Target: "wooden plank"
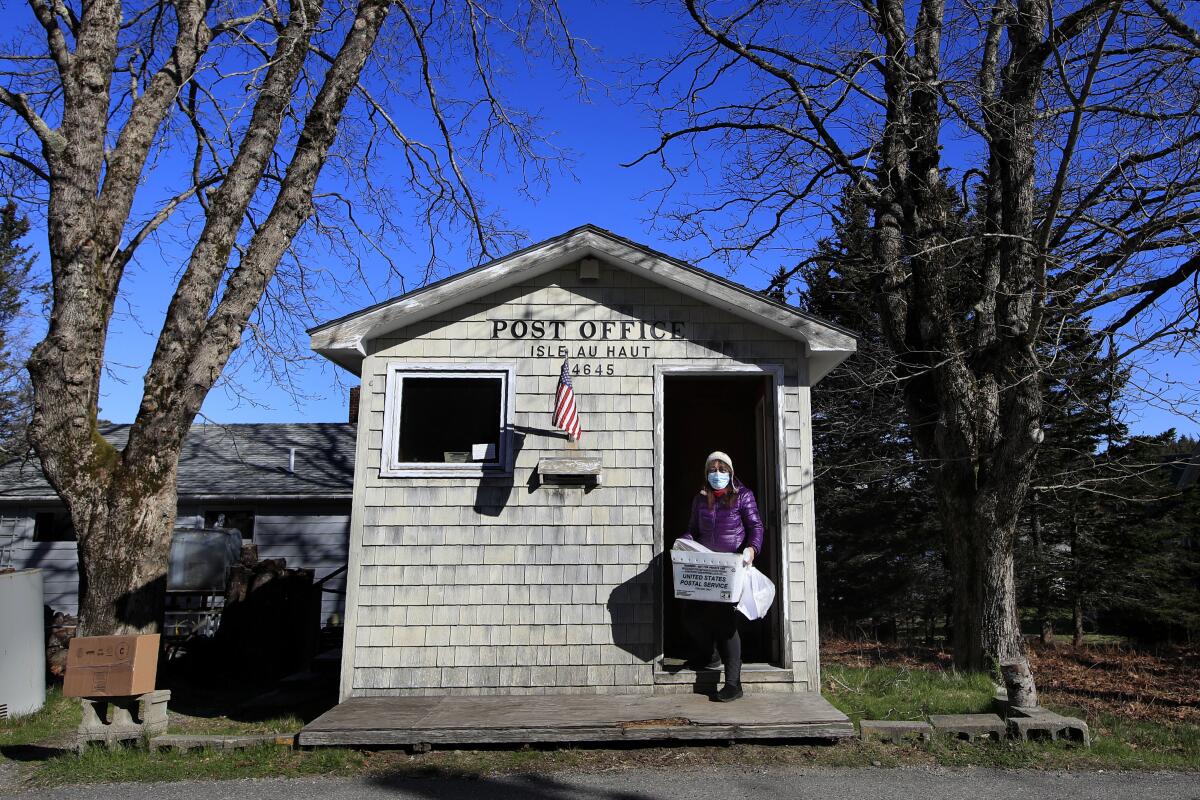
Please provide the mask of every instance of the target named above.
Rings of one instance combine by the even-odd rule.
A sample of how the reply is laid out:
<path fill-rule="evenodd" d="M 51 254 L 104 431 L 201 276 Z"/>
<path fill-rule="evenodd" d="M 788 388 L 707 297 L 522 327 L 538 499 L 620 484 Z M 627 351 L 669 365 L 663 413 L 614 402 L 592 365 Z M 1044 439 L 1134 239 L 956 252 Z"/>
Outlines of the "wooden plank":
<path fill-rule="evenodd" d="M 601 473 L 601 457 L 541 457 L 538 462 L 537 470 L 540 476 L 547 477 L 598 477 Z"/>
<path fill-rule="evenodd" d="M 444 699 L 437 697 L 361 697 L 349 699 L 314 720 L 304 729 L 339 730 L 352 730 L 379 726 L 383 723 L 400 728 L 418 726 Z"/>
<path fill-rule="evenodd" d="M 828 738 L 855 735 L 849 719 L 814 692 L 785 695 L 751 694 L 732 704 L 715 704 L 703 695 L 582 695 L 391 697 L 352 698 L 313 721 L 299 734 L 298 743 L 303 746 L 344 745 L 399 745 L 425 742 L 455 744 L 526 742 L 776 738 Z"/>
<path fill-rule="evenodd" d="M 299 746 L 351 746 L 431 744 L 507 744 L 547 742 L 666 741 L 759 739 L 828 739 L 855 737 L 854 725 L 846 723 L 802 723 L 787 725 L 698 725 L 675 727 L 624 728 L 611 726 L 487 729 L 466 728 L 456 729 L 383 729 L 348 731 L 304 731 L 298 737 Z"/>

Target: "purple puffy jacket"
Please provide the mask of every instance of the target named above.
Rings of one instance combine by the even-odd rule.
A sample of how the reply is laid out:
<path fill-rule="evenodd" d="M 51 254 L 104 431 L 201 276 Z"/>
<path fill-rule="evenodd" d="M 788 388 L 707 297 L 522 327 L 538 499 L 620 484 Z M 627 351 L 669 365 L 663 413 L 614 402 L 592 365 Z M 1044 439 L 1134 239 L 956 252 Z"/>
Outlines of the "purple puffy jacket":
<path fill-rule="evenodd" d="M 717 499 L 709 508 L 707 490 L 701 491 L 693 500 L 690 519 L 684 538 L 693 539 L 713 551 L 728 553 L 739 552 L 747 546 L 753 547 L 757 556 L 761 551 L 764 529 L 753 493 L 740 482 L 735 482 L 738 492 L 735 502 L 730 506 Z"/>

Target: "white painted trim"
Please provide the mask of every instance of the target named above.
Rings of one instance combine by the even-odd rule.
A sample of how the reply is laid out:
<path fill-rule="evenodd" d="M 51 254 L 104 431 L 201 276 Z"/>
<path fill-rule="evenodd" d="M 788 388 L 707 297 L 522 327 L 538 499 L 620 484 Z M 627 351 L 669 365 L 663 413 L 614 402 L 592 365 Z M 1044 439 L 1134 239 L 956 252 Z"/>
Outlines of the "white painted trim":
<path fill-rule="evenodd" d="M 417 477 L 422 478 L 448 477 L 461 478 L 488 477 L 507 477 L 512 475 L 514 458 L 512 428 L 515 416 L 517 364 L 513 362 L 429 362 L 389 361 L 386 365 L 385 403 L 379 474 L 381 478 Z M 500 412 L 499 460 L 493 465 L 470 462 L 459 464 L 436 463 L 418 464 L 397 461 L 403 378 L 410 374 L 429 373 L 428 377 L 474 377 L 500 380 L 502 405 Z"/>
<path fill-rule="evenodd" d="M 790 531 L 787 496 L 787 454 L 784 410 L 786 397 L 785 372 L 782 365 L 770 365 L 775 388 L 774 407 L 776 439 L 776 501 L 781 544 L 779 556 L 779 575 L 781 587 L 777 587 L 781 605 L 780 637 L 781 662 L 784 667 L 795 670 L 791 649 L 792 633 L 789 588 L 791 566 L 789 553 Z"/>
<path fill-rule="evenodd" d="M 803 539 L 806 631 L 806 658 L 808 662 L 809 690 L 819 692 L 821 684 L 817 582 L 816 567 L 817 552 L 816 543 L 814 472 L 812 449 L 811 404 L 811 384 L 806 373 L 805 365 L 801 359 L 799 378 L 799 397 L 798 410 L 800 417 L 802 483 L 800 489 L 805 535 Z"/>
<path fill-rule="evenodd" d="M 367 479 L 370 470 L 366 468 L 370 435 L 368 424 L 372 394 L 369 382 L 364 382 L 359 393 L 359 423 L 356 434 L 356 448 L 353 497 L 348 535 L 348 552 L 344 609 L 344 625 L 339 686 L 339 702 L 343 702 L 353 695 L 353 680 L 356 650 L 356 638 L 359 601 Z"/>
<path fill-rule="evenodd" d="M 791 648 L 791 617 L 787 591 L 789 568 L 787 542 L 783 540 L 787 536 L 786 451 L 786 435 L 783 427 L 784 371 L 782 364 L 734 364 L 722 366 L 666 363 L 655 363 L 653 370 L 654 447 L 653 494 L 654 553 L 665 555 L 664 520 L 665 516 L 664 483 L 662 455 L 664 451 L 664 391 L 665 378 L 670 375 L 710 376 L 719 377 L 734 374 L 766 375 L 771 377 L 775 388 L 775 428 L 777 448 L 777 478 L 779 482 L 776 517 L 779 521 L 781 580 L 783 587 L 779 593 L 782 597 L 780 618 L 781 668 L 793 670 Z M 655 623 L 660 639 L 657 643 L 659 651 L 653 660 L 656 665 L 663 657 L 663 608 L 661 602 L 655 602 Z M 661 596 L 661 588 L 656 585 L 656 598 Z"/>

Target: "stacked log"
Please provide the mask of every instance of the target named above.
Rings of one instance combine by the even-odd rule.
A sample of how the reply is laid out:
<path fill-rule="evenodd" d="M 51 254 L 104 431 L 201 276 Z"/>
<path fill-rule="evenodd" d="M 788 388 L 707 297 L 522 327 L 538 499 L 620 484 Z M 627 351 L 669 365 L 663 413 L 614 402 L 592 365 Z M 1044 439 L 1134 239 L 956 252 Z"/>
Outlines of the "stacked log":
<path fill-rule="evenodd" d="M 217 635 L 217 644 L 238 666 L 238 674 L 263 679 L 270 679 L 306 668 L 316 651 L 320 619 L 320 593 L 313 585 L 313 571 L 309 569 L 289 569 L 284 558 L 258 560 L 254 545 L 248 545 L 243 547 L 242 560 L 230 570 L 220 628 Z"/>
<path fill-rule="evenodd" d="M 60 612 L 50 613 L 47 607 L 47 639 L 46 660 L 48 672 L 51 678 L 61 681 L 65 672 L 70 640 L 75 636 L 78 623 L 78 617 Z"/>

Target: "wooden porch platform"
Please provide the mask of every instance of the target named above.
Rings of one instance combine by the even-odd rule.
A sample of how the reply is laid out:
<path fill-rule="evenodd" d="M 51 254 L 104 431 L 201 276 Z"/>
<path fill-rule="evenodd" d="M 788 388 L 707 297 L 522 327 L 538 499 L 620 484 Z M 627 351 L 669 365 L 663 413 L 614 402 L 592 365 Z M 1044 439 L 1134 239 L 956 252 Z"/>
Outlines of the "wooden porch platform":
<path fill-rule="evenodd" d="M 524 696 L 365 697 L 348 699 L 304 727 L 296 740 L 299 746 L 384 746 L 434 744 L 463 745 L 476 744 L 790 738 L 836 738 L 856 735 L 849 719 L 816 693 L 757 693 L 731 703 L 716 703 L 699 694 L 648 695 L 548 695 Z"/>

